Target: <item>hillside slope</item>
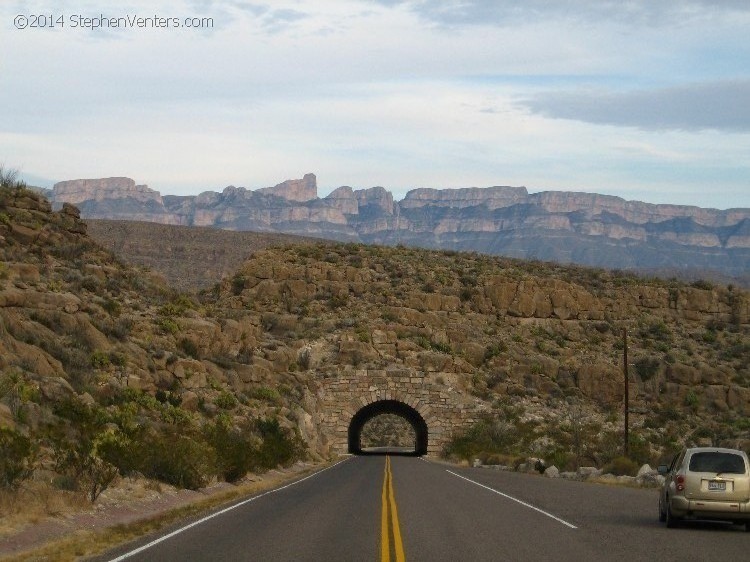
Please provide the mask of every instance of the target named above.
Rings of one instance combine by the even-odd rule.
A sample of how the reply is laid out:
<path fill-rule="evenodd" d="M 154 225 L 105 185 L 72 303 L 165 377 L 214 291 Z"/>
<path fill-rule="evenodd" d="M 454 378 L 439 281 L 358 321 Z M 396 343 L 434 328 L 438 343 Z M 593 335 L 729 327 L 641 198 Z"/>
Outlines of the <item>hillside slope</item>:
<path fill-rule="evenodd" d="M 192 291 L 209 287 L 235 272 L 255 251 L 272 246 L 312 243 L 318 239 L 281 234 L 220 230 L 208 227 L 191 227 L 132 221 L 86 219 L 87 233 L 100 245 L 131 264 L 144 266 L 164 275 L 170 286 L 181 291 Z"/>

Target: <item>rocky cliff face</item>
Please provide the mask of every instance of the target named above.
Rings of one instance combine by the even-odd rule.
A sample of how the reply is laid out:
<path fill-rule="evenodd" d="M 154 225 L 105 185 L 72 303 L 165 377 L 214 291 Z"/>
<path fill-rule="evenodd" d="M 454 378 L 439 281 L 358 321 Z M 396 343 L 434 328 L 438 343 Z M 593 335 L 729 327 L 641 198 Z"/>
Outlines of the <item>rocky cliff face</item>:
<path fill-rule="evenodd" d="M 491 210 L 526 202 L 528 195 L 526 188 L 522 187 L 491 187 L 485 188 L 443 189 L 416 189 L 409 192 L 400 204 L 401 209 L 424 207 L 428 205 L 442 207 L 461 208 L 472 207 L 482 205 Z"/>
<path fill-rule="evenodd" d="M 400 201 L 394 201 L 392 194 L 382 187 L 359 190 L 344 186 L 319 199 L 315 174 L 306 174 L 301 180 L 288 180 L 272 187 L 253 190 L 231 186 L 220 192 L 206 192 L 196 196 L 164 196 L 127 178 L 64 181 L 55 186 L 50 198 L 57 207 L 64 202 L 78 204 L 84 218 L 125 219 L 179 225 L 210 226 L 226 229 L 310 235 L 337 240 L 385 244 L 399 244 L 470 251 L 604 267 L 670 270 L 715 270 L 726 276 L 744 276 L 750 268 L 750 209 L 721 210 L 672 205 L 656 205 L 590 193 L 560 192 L 528 193 L 525 187 L 501 187 L 454 189 L 414 189 Z"/>
<path fill-rule="evenodd" d="M 115 200 L 130 199 L 143 204 L 154 203 L 162 206 L 162 200 L 159 192 L 153 190 L 144 185 L 136 185 L 133 179 L 122 177 L 112 177 L 99 179 L 82 179 L 59 182 L 53 187 L 53 196 L 56 201 L 65 202 L 76 205 L 89 201 L 99 202 L 111 199 Z"/>
<path fill-rule="evenodd" d="M 258 189 L 259 193 L 278 196 L 290 201 L 306 202 L 317 198 L 317 190 L 316 175 L 309 173 L 304 176 L 302 180 L 287 180 L 273 187 Z"/>

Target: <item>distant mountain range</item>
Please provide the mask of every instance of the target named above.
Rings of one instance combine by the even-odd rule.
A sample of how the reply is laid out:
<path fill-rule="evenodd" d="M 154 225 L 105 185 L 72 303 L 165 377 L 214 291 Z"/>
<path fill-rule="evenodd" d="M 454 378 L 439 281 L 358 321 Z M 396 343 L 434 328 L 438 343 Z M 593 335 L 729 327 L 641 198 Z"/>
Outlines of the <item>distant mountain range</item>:
<path fill-rule="evenodd" d="M 715 210 L 689 206 L 650 204 L 607 195 L 553 191 L 529 194 L 525 187 L 499 187 L 452 189 L 414 189 L 398 202 L 384 187 L 356 190 L 344 185 L 323 198 L 318 197 L 315 174 L 306 174 L 302 179 L 288 180 L 273 187 L 251 190 L 230 185 L 221 192 L 208 191 L 195 196 L 163 195 L 126 177 L 61 181 L 45 193 L 56 208 L 67 202 L 78 206 L 83 218 L 146 221 L 172 225 L 205 226 L 229 230 L 295 234 L 344 241 L 450 249 L 599 267 L 652 271 L 684 277 L 699 276 L 747 285 L 750 280 L 750 209 Z"/>

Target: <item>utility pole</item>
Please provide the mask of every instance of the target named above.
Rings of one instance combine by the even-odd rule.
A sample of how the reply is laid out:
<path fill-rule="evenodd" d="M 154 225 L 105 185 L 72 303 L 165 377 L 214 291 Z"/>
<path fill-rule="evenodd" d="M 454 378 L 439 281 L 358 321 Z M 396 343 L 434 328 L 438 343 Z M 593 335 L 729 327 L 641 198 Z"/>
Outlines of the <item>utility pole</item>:
<path fill-rule="evenodd" d="M 628 350 L 627 329 L 623 327 L 624 359 L 624 437 L 624 456 L 629 457 L 629 384 L 628 361 Z"/>

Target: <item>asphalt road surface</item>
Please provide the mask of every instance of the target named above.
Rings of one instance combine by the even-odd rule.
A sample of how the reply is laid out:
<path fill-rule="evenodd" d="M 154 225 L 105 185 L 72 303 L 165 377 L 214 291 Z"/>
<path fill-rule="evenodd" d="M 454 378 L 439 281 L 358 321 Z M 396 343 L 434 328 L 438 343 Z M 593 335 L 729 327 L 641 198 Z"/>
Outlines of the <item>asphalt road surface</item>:
<path fill-rule="evenodd" d="M 369 455 L 351 458 L 282 488 L 250 498 L 212 515 L 144 539 L 112 552 L 101 560 L 156 561 L 396 561 L 499 561 L 552 560 L 556 562 L 667 560 L 750 560 L 750 536 L 742 527 L 716 523 L 699 523 L 668 530 L 657 520 L 657 491 L 584 483 L 476 468 L 459 468 L 414 457 Z"/>

